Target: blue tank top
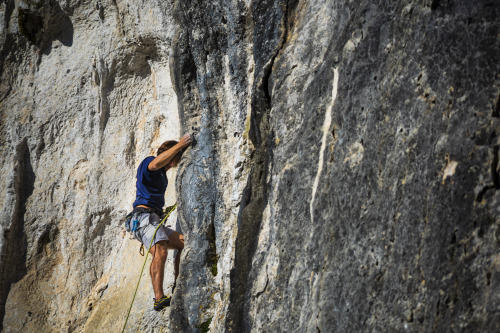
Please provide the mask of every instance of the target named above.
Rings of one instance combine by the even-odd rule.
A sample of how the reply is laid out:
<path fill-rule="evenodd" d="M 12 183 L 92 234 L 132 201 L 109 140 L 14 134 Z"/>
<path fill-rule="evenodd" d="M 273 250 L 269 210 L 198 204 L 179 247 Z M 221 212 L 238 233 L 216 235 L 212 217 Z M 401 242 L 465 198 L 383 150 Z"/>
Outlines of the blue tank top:
<path fill-rule="evenodd" d="M 156 171 L 148 171 L 148 165 L 154 160 L 155 156 L 149 156 L 142 161 L 138 168 L 137 174 L 136 191 L 136 199 L 133 205 L 134 209 L 138 205 L 145 205 L 153 208 L 162 209 L 165 203 L 165 198 L 164 198 L 168 183 L 166 173 L 163 168 Z"/>

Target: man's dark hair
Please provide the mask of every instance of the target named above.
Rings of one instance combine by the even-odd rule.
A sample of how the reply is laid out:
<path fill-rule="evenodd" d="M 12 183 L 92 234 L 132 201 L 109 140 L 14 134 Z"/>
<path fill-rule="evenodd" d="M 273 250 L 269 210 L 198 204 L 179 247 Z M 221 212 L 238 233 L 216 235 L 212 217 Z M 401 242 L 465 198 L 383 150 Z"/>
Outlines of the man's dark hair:
<path fill-rule="evenodd" d="M 165 141 L 157 150 L 157 156 L 173 147 L 174 146 L 178 143 L 178 141 L 172 140 L 167 140 L 169 141 Z M 184 151 L 184 149 L 181 150 L 181 151 L 177 153 L 177 154 L 172 160 L 172 162 L 179 163 L 180 160 Z"/>
<path fill-rule="evenodd" d="M 157 150 L 157 156 L 161 154 L 162 152 L 166 151 L 174 146 L 178 143 L 178 141 L 172 140 L 167 140 L 169 141 L 165 141 Z"/>

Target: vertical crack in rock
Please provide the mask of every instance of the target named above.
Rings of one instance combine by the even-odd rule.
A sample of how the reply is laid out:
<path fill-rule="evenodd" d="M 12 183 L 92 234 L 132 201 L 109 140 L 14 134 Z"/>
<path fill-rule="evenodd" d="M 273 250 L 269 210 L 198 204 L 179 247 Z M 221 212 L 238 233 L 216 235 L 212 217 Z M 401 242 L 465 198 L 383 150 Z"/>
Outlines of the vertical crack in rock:
<path fill-rule="evenodd" d="M 206 264 L 214 277 L 218 274 L 217 266 L 218 262 L 218 257 L 216 243 L 216 239 L 215 220 L 214 222 L 216 212 L 215 211 L 215 203 L 212 206 L 212 215 L 211 222 L 208 228 L 208 237 L 209 245 L 206 256 L 207 256 Z"/>
<path fill-rule="evenodd" d="M 248 193 L 248 201 L 241 204 L 242 208 L 240 218 L 238 222 L 239 226 L 235 244 L 235 262 L 230 274 L 231 285 L 230 300 L 230 306 L 226 323 L 226 329 L 230 332 L 236 332 L 249 331 L 248 326 L 248 321 L 244 320 L 245 312 L 245 305 L 248 295 L 247 291 L 248 277 L 251 267 L 252 259 L 256 249 L 259 231 L 262 219 L 263 210 L 265 199 L 265 167 L 266 161 L 265 154 L 265 150 L 260 147 L 256 155 L 256 162 L 251 172 L 245 193 Z"/>
<path fill-rule="evenodd" d="M 287 10 L 288 8 L 287 1 L 267 1 L 252 4 L 252 15 L 254 22 L 254 47 L 253 51 L 256 65 L 254 84 L 253 90 L 251 115 L 249 137 L 257 148 L 261 145 L 268 129 L 268 123 L 267 118 L 271 105 L 271 96 L 269 90 L 269 83 L 273 68 L 274 62 L 280 51 L 285 45 L 287 30 Z"/>
<path fill-rule="evenodd" d="M 4 230 L 3 241 L 3 249 L 0 262 L 0 330 L 3 329 L 3 321 L 5 313 L 5 304 L 12 284 L 18 282 L 27 272 L 26 264 L 27 248 L 27 238 L 25 232 L 25 222 L 26 204 L 34 189 L 35 175 L 32 168 L 29 149 L 27 145 L 27 140 L 25 137 L 16 149 L 16 163 L 14 171 L 14 189 L 15 200 L 13 213 L 10 228 Z"/>
<path fill-rule="evenodd" d="M 179 220 L 184 223 L 183 228 L 189 247 L 193 252 L 186 252 L 174 296 L 176 300 L 172 305 L 170 315 L 171 331 L 190 332 L 204 317 L 212 305 L 207 289 L 203 288 L 190 293 L 194 285 L 207 285 L 206 266 L 217 268 L 215 238 L 216 192 L 213 180 L 217 172 L 217 156 L 212 129 L 215 126 L 212 111 L 219 109 L 213 102 L 211 92 L 207 87 L 215 76 L 209 78 L 203 70 L 207 63 L 205 46 L 215 53 L 220 50 L 212 45 L 201 44 L 194 34 L 199 32 L 197 25 L 203 25 L 203 20 L 198 17 L 191 17 L 196 14 L 192 7 L 176 0 L 174 14 L 178 27 L 172 41 L 169 63 L 172 85 L 176 93 L 179 118 L 181 129 L 184 133 L 188 131 L 195 134 L 193 145 L 189 150 L 189 162 L 180 166 L 176 180 L 179 208 Z M 192 230 L 198 231 L 191 237 Z M 201 254 L 193 256 L 195 252 Z"/>
<path fill-rule="evenodd" d="M 310 205 L 310 209 L 311 223 L 314 223 L 314 203 L 315 197 L 321 174 L 323 168 L 324 158 L 324 152 L 326 148 L 326 141 L 327 137 L 330 132 L 329 130 L 331 125 L 332 119 L 332 110 L 337 96 L 338 86 L 338 79 L 339 73 L 338 68 L 334 68 L 334 78 L 332 92 L 332 98 L 331 102 L 326 111 L 324 123 L 322 128 L 323 134 L 322 138 L 322 142 L 319 154 L 318 168 L 316 176 L 313 185 Z"/>
<path fill-rule="evenodd" d="M 492 113 L 492 117 L 494 117 L 499 118 L 500 116 L 500 94 L 499 94 L 496 102 L 493 108 Z"/>
<path fill-rule="evenodd" d="M 251 331 L 251 322 L 246 309 L 248 302 L 252 297 L 249 292 L 248 281 L 253 259 L 258 242 L 258 237 L 263 215 L 263 211 L 266 204 L 266 194 L 267 190 L 266 181 L 269 165 L 272 158 L 268 145 L 270 133 L 269 118 L 272 97 L 269 87 L 274 62 L 286 43 L 287 29 L 288 1 L 265 1 L 252 4 L 252 17 L 254 21 L 254 55 L 256 68 L 252 99 L 249 138 L 257 148 L 252 161 L 253 165 L 243 194 L 238 222 L 238 231 L 235 244 L 235 263 L 230 275 L 231 284 L 230 303 L 226 320 L 226 331 L 231 332 Z"/>
<path fill-rule="evenodd" d="M 99 79 L 100 85 L 99 90 L 99 94 L 98 107 L 100 114 L 99 121 L 100 141 L 102 141 L 102 137 L 108 121 L 109 119 L 110 112 L 108 96 L 109 92 L 113 89 L 113 80 L 105 63 L 105 59 L 100 58 Z"/>
<path fill-rule="evenodd" d="M 189 34 L 179 28 L 174 37 L 172 43 L 171 53 L 169 57 L 169 66 L 172 84 L 177 97 L 179 119 L 181 124 L 187 124 L 189 121 L 185 104 L 188 104 L 190 95 L 195 89 L 195 84 L 198 80 L 196 65 L 189 41 Z M 187 130 L 199 130 L 193 126 Z M 177 16 L 181 16 L 179 12 Z"/>
<path fill-rule="evenodd" d="M 4 1 L 6 5 L 4 20 L 4 31 L 8 31 L 9 26 L 9 22 L 12 14 L 15 8 L 15 1 L 13 0 L 8 0 Z"/>
<path fill-rule="evenodd" d="M 280 41 L 276 51 L 272 56 L 268 64 L 263 68 L 264 75 L 262 83 L 262 89 L 265 95 L 268 107 L 269 109 L 272 106 L 271 101 L 271 93 L 269 90 L 269 85 L 270 77 L 272 73 L 275 61 L 278 56 L 283 48 L 286 42 L 286 37 L 288 33 L 288 1 L 283 3 L 285 7 L 282 22 L 283 32 Z"/>
<path fill-rule="evenodd" d="M 476 198 L 476 202 L 481 202 L 483 199 L 485 194 L 490 190 L 496 190 L 500 189 L 500 185 L 499 164 L 499 150 L 500 146 L 495 146 L 493 149 L 493 155 L 490 169 L 491 171 L 491 177 L 492 185 L 486 186 L 484 186 L 478 194 Z"/>

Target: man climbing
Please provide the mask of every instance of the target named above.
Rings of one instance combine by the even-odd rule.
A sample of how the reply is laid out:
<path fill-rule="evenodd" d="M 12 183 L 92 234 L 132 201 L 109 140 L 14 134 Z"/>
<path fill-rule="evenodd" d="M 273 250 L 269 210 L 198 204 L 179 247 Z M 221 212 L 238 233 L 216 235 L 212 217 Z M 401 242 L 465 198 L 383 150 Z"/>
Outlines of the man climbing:
<path fill-rule="evenodd" d="M 167 257 L 167 250 L 177 250 L 174 262 L 174 283 L 172 289 L 173 294 L 179 272 L 180 257 L 184 246 L 184 238 L 182 234 L 168 227 L 163 225 L 154 233 L 163 216 L 164 197 L 168 183 L 165 171 L 177 166 L 182 156 L 184 149 L 192 143 L 192 138 L 191 134 L 186 134 L 178 142 L 173 140 L 164 142 L 158 149 L 156 157 L 152 156 L 146 157 L 138 167 L 136 187 L 136 199 L 133 205 L 134 209 L 134 217 L 138 222 L 138 227 L 134 234 L 137 239 L 147 248 L 152 244 L 149 251 L 153 257 L 150 267 L 150 271 L 154 293 L 154 310 L 159 311 L 170 305 L 171 297 L 167 297 L 163 291 L 164 270 Z M 154 234 L 154 240 L 151 242 Z"/>

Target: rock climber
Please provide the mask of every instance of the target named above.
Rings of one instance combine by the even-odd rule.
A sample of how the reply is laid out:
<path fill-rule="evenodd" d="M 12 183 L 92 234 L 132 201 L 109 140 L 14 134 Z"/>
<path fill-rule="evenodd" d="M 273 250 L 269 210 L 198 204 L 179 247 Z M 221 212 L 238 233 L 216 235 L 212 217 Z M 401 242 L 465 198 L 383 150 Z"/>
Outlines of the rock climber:
<path fill-rule="evenodd" d="M 146 157 L 138 167 L 136 187 L 136 199 L 133 205 L 134 209 L 133 213 L 138 222 L 138 228 L 133 234 L 143 244 L 146 249 L 150 246 L 154 231 L 163 218 L 163 207 L 165 203 L 165 194 L 168 183 L 166 171 L 177 166 L 185 149 L 191 144 L 193 140 L 191 134 L 186 134 L 178 141 L 171 140 L 165 142 L 158 148 L 156 157 L 152 156 Z M 163 291 L 164 270 L 167 257 L 167 250 L 177 250 L 174 262 L 174 283 L 172 287 L 172 295 L 175 288 L 179 270 L 180 258 L 184 245 L 184 235 L 166 226 L 162 225 L 157 231 L 149 251 L 153 257 L 150 267 L 150 272 L 154 293 L 154 310 L 159 311 L 170 305 L 171 297 L 167 297 Z"/>

